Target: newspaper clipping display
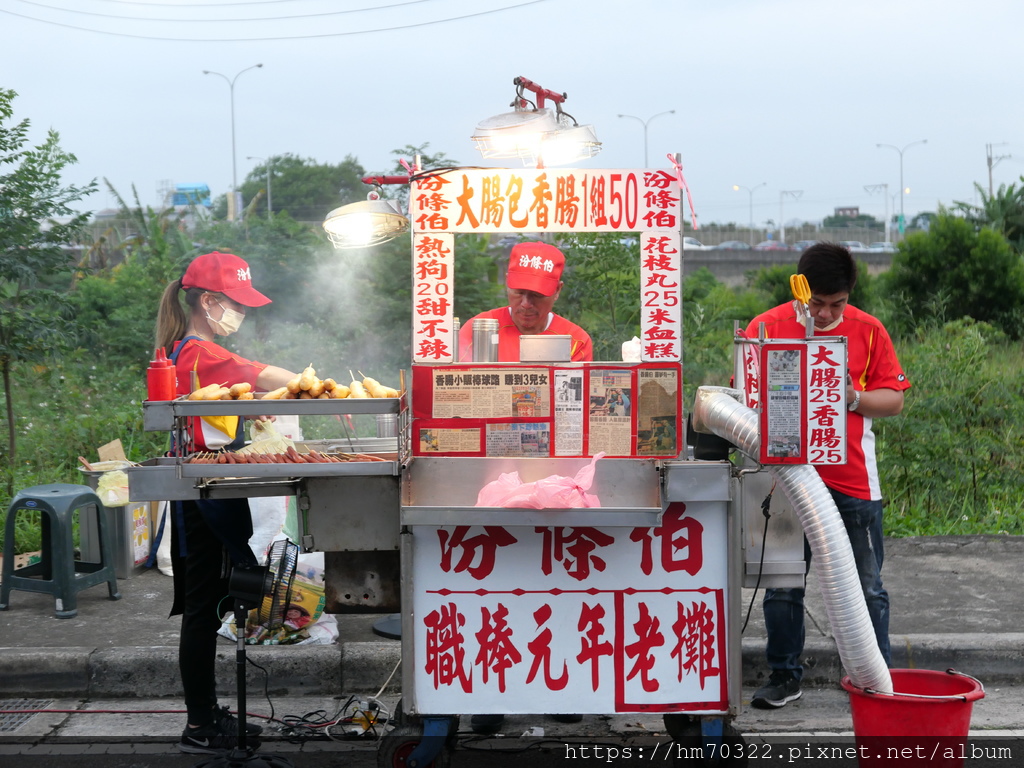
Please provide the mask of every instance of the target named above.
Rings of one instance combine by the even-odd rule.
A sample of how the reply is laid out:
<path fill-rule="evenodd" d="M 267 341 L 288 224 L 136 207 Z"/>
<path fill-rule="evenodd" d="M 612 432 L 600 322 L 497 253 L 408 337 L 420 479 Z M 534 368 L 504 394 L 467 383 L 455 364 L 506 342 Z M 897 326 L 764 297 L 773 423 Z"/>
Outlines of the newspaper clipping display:
<path fill-rule="evenodd" d="M 582 369 L 556 370 L 554 374 L 554 390 L 555 456 L 577 456 L 582 454 L 584 445 L 583 436 L 583 396 L 584 386 Z"/>
<path fill-rule="evenodd" d="M 478 453 L 480 449 L 480 440 L 481 430 L 476 428 L 460 428 L 456 429 L 444 428 L 422 428 L 419 433 L 419 453 Z"/>
<path fill-rule="evenodd" d="M 676 426 L 678 419 L 678 404 L 679 372 L 677 368 L 643 368 L 638 371 L 637 439 L 636 454 L 642 456 L 674 456 L 680 453 Z"/>
<path fill-rule="evenodd" d="M 802 455 L 802 403 L 801 367 L 802 359 L 800 349 L 767 349 L 765 351 L 767 362 L 767 378 L 765 388 L 769 438 L 765 447 L 767 456 L 773 458 L 794 458 Z"/>
<path fill-rule="evenodd" d="M 632 390 L 632 371 L 628 369 L 591 369 L 590 374 L 589 399 L 589 452 L 592 454 L 600 452 L 619 456 L 631 454 Z"/>
<path fill-rule="evenodd" d="M 549 372 L 542 369 L 525 369 L 507 372 L 490 369 L 464 370 L 455 373 L 439 374 L 435 377 L 433 389 L 432 418 L 550 418 L 549 387 Z"/>
<path fill-rule="evenodd" d="M 548 457 L 550 453 L 550 432 L 548 423 L 510 423 L 488 424 L 486 428 L 486 455 L 490 457 L 501 456 Z"/>

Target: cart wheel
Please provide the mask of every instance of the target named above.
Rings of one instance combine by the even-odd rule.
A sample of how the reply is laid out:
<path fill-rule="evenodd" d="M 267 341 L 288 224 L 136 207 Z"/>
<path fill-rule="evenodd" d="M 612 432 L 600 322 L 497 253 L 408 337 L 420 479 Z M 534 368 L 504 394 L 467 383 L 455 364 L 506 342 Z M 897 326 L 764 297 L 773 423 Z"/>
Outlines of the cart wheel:
<path fill-rule="evenodd" d="M 419 744 L 423 736 L 423 728 L 419 726 L 403 725 L 392 730 L 383 737 L 377 752 L 377 768 L 408 768 L 407 760 L 412 753 Z M 415 768 L 449 768 L 451 761 L 451 750 L 446 744 L 429 764 L 419 766 Z"/>
<path fill-rule="evenodd" d="M 730 723 L 723 723 L 722 743 L 715 755 L 705 754 L 700 719 L 691 716 L 679 714 L 665 714 L 664 719 L 665 729 L 673 739 L 677 747 L 675 759 L 677 763 L 685 762 L 690 765 L 701 766 L 743 766 L 748 764 L 746 743 L 741 733 Z M 694 759 L 694 755 L 702 755 L 702 759 Z"/>

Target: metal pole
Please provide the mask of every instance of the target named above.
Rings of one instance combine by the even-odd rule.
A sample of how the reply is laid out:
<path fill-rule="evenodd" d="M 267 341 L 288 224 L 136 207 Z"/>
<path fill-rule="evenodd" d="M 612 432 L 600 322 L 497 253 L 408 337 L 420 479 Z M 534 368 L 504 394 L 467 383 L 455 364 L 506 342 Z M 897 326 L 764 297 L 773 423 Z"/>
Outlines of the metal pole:
<path fill-rule="evenodd" d="M 633 115 L 623 114 L 618 115 L 619 118 L 631 118 L 639 121 L 643 125 L 644 137 L 644 168 L 648 168 L 648 124 L 656 118 L 663 115 L 670 114 L 674 114 L 676 110 L 669 110 L 654 115 L 645 120 Z"/>
<path fill-rule="evenodd" d="M 884 199 L 884 212 L 885 210 L 884 226 L 885 242 L 890 243 L 890 219 L 888 205 L 888 183 L 883 183 L 874 185 L 867 185 L 863 188 L 871 195 L 878 190 L 882 190 Z"/>
<path fill-rule="evenodd" d="M 231 122 L 232 164 L 232 199 L 229 208 L 229 219 L 233 220 L 234 216 L 230 215 L 232 211 L 237 215 L 236 207 L 237 203 L 237 167 L 236 154 L 234 86 L 240 75 L 249 70 L 263 67 L 262 62 L 239 71 L 232 79 L 223 74 L 215 71 L 204 70 L 203 74 L 207 75 L 210 74 L 217 75 L 224 79 L 229 85 L 230 100 Z"/>
<path fill-rule="evenodd" d="M 880 148 L 884 147 L 891 148 L 898 152 L 900 165 L 900 224 L 905 227 L 904 204 L 904 197 L 906 193 L 906 189 L 904 185 L 903 166 L 903 155 L 906 150 L 915 145 L 927 143 L 927 140 L 919 140 L 908 144 L 901 148 L 894 145 L 880 143 L 876 144 L 876 148 Z"/>
<path fill-rule="evenodd" d="M 754 246 L 754 223 L 752 199 L 754 191 L 767 184 L 763 182 L 751 188 L 741 185 L 733 185 L 734 192 L 742 189 L 748 191 L 749 199 L 749 215 L 750 219 L 749 228 L 749 236 L 750 244 Z"/>
<path fill-rule="evenodd" d="M 1007 141 L 998 144 L 986 144 L 986 149 L 989 185 L 989 198 L 993 197 L 994 193 L 993 180 L 993 169 L 1002 159 L 1006 159 L 1013 156 L 1009 155 L 993 157 L 993 147 L 1006 145 Z"/>
<path fill-rule="evenodd" d="M 785 243 L 785 229 L 783 207 L 783 200 L 786 195 L 791 195 L 794 199 L 798 199 L 802 194 L 802 190 L 782 190 L 780 193 L 780 242 Z"/>

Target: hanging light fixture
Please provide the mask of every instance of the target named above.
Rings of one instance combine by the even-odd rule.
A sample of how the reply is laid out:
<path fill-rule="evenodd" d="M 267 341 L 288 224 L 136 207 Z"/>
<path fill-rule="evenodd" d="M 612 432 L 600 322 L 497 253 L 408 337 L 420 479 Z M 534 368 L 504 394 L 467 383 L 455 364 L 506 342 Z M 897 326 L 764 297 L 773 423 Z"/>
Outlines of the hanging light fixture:
<path fill-rule="evenodd" d="M 367 200 L 341 206 L 329 212 L 323 225 L 333 246 L 337 249 L 348 249 L 372 246 L 386 242 L 408 231 L 410 224 L 408 218 L 402 214 L 393 201 L 382 199 L 378 186 L 368 193 Z"/>
<path fill-rule="evenodd" d="M 496 115 L 479 122 L 472 138 L 485 159 L 521 159 L 525 165 L 538 166 L 564 164 L 591 157 L 600 151 L 601 146 L 591 125 L 580 126 L 572 116 L 562 110 L 561 106 L 567 96 L 543 88 L 522 76 L 514 79 L 516 96 L 512 103 L 513 111 Z M 536 104 L 525 97 L 525 90 L 537 94 Z M 545 107 L 546 99 L 555 103 L 555 111 Z"/>

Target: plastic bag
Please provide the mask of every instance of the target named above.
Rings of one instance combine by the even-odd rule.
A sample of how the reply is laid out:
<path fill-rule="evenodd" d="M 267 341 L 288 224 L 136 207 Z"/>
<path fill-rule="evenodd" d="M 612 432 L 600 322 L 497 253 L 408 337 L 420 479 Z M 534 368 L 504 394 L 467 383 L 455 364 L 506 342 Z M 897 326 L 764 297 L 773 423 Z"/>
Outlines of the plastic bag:
<path fill-rule="evenodd" d="M 630 340 L 622 343 L 621 348 L 621 353 L 622 361 L 627 362 L 641 362 L 641 340 L 635 336 Z"/>
<path fill-rule="evenodd" d="M 127 472 L 120 470 L 104 472 L 99 478 L 97 488 L 97 494 L 105 507 L 125 506 L 129 501 L 129 484 Z"/>
<path fill-rule="evenodd" d="M 573 478 L 553 475 L 531 483 L 522 483 L 518 472 L 504 473 L 496 480 L 485 485 L 478 494 L 476 506 L 483 507 L 526 508 L 581 508 L 601 506 L 599 498 L 587 492 L 593 483 L 597 461 L 607 455 L 603 452 L 594 456 L 590 463 L 580 469 Z"/>
<path fill-rule="evenodd" d="M 271 630 L 259 624 L 257 612 L 251 611 L 246 621 L 245 640 L 246 644 L 271 645 L 291 645 L 332 644 L 337 641 L 338 635 L 337 621 L 333 615 L 324 612 L 326 600 L 322 565 L 308 561 L 305 555 L 300 555 L 291 591 L 289 603 L 284 610 L 284 620 L 282 625 Z M 236 640 L 236 625 L 233 617 L 223 622 L 218 634 Z"/>

